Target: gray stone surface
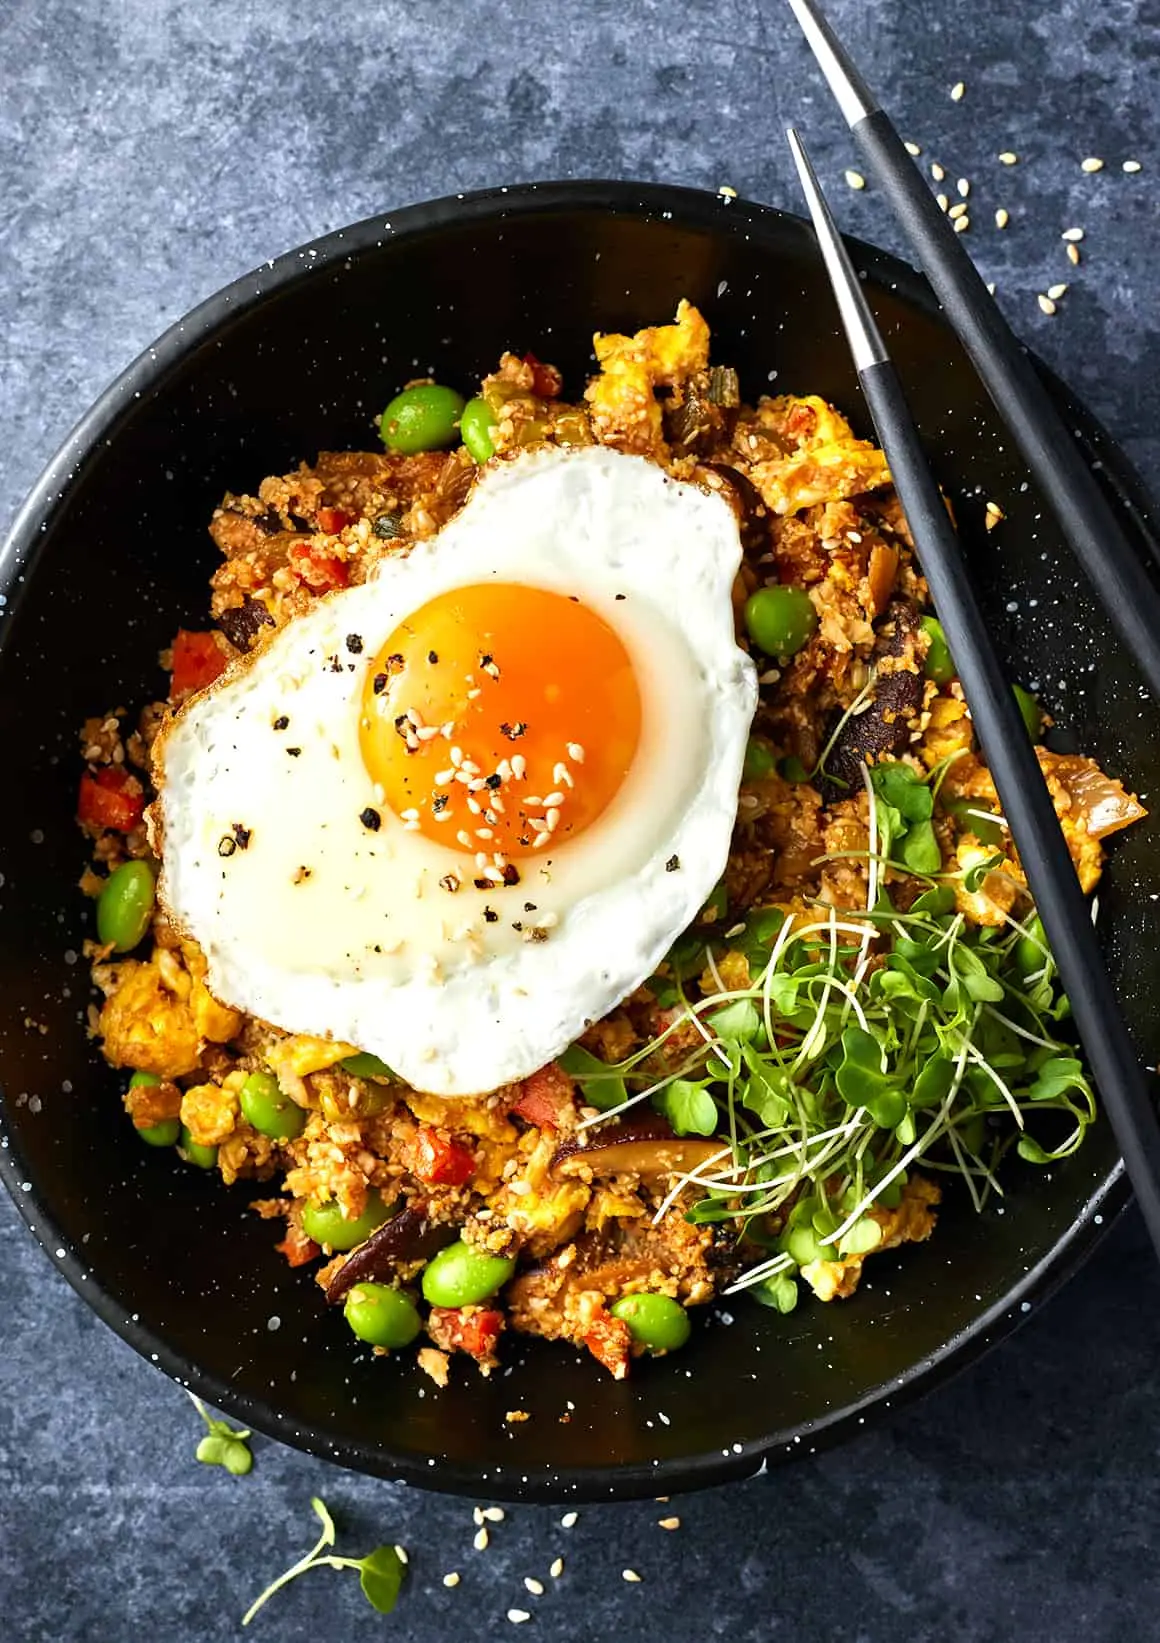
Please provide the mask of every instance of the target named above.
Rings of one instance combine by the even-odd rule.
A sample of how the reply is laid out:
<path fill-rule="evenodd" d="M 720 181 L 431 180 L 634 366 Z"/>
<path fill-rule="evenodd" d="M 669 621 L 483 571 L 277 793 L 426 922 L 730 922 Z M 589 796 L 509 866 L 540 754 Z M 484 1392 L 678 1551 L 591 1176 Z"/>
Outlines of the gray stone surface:
<path fill-rule="evenodd" d="M 0 1631 L 11 1643 L 113 1643 L 149 1632 L 180 1643 L 234 1637 L 246 1602 L 312 1538 L 308 1496 L 324 1493 L 354 1549 L 397 1538 L 412 1550 L 409 1589 L 393 1622 L 372 1615 L 351 1578 L 319 1572 L 278 1597 L 254 1629 L 269 1638 L 509 1636 L 508 1607 L 534 1610 L 533 1631 L 574 1640 L 635 1637 L 890 1643 L 1145 1639 L 1160 1636 L 1160 1582 L 1151 1545 L 1160 1507 L 1157 1280 L 1134 1215 L 1127 1218 L 1080 1277 L 995 1356 L 846 1448 L 752 1483 L 680 1501 L 681 1531 L 666 1535 L 651 1504 L 584 1509 L 570 1531 L 549 1508 L 510 1508 L 487 1553 L 473 1552 L 471 1506 L 358 1478 L 259 1440 L 255 1474 L 241 1483 L 192 1461 L 199 1426 L 185 1398 L 93 1319 L 38 1252 L 6 1199 L 0 1206 Z M 803 126 L 848 229 L 896 247 L 880 198 L 843 187 L 848 142 L 778 0 L 592 0 L 584 7 L 502 0 L 489 7 L 392 0 L 202 0 L 8 0 L 0 16 L 0 413 L 6 436 L 0 516 L 9 515 L 66 429 L 113 373 L 184 309 L 267 255 L 373 211 L 484 184 L 558 175 L 668 179 L 796 204 L 780 129 L 791 118 Z M 832 13 L 923 155 L 972 180 L 970 246 L 1017 324 L 1118 435 L 1155 490 L 1160 487 L 1156 190 L 1160 14 L 1153 0 L 1033 0 L 1019 8 L 994 0 L 833 0 Z M 541 1600 L 522 1588 L 560 1552 L 566 1572 Z M 1040 315 L 1034 295 L 1056 281 L 1070 282 L 1055 319 Z M 1082 267 L 1068 267 L 1059 232 L 1084 226 Z M 1080 170 L 1086 154 L 1106 160 L 1097 176 Z M 991 225 L 998 205 L 1012 213 L 1004 234 Z M 1010 171 L 995 160 L 1008 147 L 1021 157 Z"/>

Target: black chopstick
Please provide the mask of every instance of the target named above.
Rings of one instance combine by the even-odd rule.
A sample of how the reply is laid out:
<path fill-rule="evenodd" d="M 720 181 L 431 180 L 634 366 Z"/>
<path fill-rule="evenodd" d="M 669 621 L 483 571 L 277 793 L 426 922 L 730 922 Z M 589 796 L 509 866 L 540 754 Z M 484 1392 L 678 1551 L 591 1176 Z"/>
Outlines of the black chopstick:
<path fill-rule="evenodd" d="M 954 659 L 975 730 L 1072 1009 L 1077 1029 L 1156 1250 L 1160 1256 L 1160 1129 L 1148 1080 L 1135 1053 L 1056 812 L 1020 710 L 994 648 L 942 496 L 925 457 L 897 375 L 803 147 L 791 129 L 789 139 L 864 394 Z"/>
<path fill-rule="evenodd" d="M 959 235 L 937 204 L 894 128 L 814 0 L 787 0 L 874 175 L 884 191 L 950 321 L 1003 420 L 1007 424 L 1093 588 L 1134 657 L 1155 698 L 1160 701 L 1160 593 L 1100 489 L 1073 434 L 1054 405 L 1023 346 L 1014 335 L 970 259 Z"/>

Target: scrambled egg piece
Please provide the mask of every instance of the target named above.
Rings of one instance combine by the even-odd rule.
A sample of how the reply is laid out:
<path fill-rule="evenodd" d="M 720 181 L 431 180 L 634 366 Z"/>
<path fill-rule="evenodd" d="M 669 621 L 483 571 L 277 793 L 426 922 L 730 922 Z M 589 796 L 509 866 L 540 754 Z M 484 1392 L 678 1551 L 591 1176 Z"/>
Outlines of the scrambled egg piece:
<path fill-rule="evenodd" d="M 776 435 L 780 443 L 789 447 L 785 454 L 763 458 L 750 465 L 749 476 L 767 506 L 778 515 L 791 514 L 820 503 L 830 502 L 884 487 L 891 482 L 884 454 L 870 442 L 856 438 L 846 419 L 817 396 L 784 396 L 760 401 L 754 425 Z"/>
<path fill-rule="evenodd" d="M 867 1214 L 880 1227 L 882 1235 L 875 1250 L 888 1250 L 906 1242 L 925 1241 L 932 1233 L 935 1223 L 934 1209 L 942 1195 L 937 1185 L 919 1176 L 911 1176 L 905 1187 L 898 1205 L 895 1209 L 873 1208 Z M 801 1275 L 822 1302 L 847 1297 L 857 1288 L 865 1255 L 854 1253 L 841 1260 L 810 1262 L 801 1268 Z"/>
<path fill-rule="evenodd" d="M 1011 875 L 1015 870 L 1007 863 L 986 873 L 977 891 L 968 891 L 961 880 L 955 883 L 955 907 L 977 925 L 998 927 L 1004 925 L 1017 897 L 1024 887 L 1021 874 L 1018 880 Z M 968 835 L 959 842 L 955 850 L 958 870 L 964 874 L 995 856 L 996 852 L 979 843 L 973 835 Z"/>
<path fill-rule="evenodd" d="M 683 298 L 678 306 L 674 325 L 644 328 L 633 336 L 596 333 L 593 345 L 601 370 L 585 390 L 593 429 L 600 442 L 636 452 L 654 452 L 664 444 L 662 412 L 653 389 L 659 385 L 671 386 L 708 367 L 710 330 L 700 312 Z"/>
<path fill-rule="evenodd" d="M 448 1098 L 407 1089 L 404 1094 L 406 1105 L 420 1122 L 441 1128 L 466 1132 L 488 1141 L 510 1145 L 516 1140 L 516 1130 L 508 1120 L 501 1106 L 488 1096 Z"/>
<path fill-rule="evenodd" d="M 236 1127 L 239 1109 L 237 1093 L 212 1082 L 194 1085 L 185 1091 L 181 1103 L 181 1118 L 195 1143 L 206 1146 L 217 1146 L 228 1138 Z"/>
<path fill-rule="evenodd" d="M 198 946 L 193 942 L 183 941 L 181 947 L 182 955 L 191 979 L 189 1001 L 199 1033 L 203 1039 L 215 1043 L 226 1043 L 240 1032 L 244 1017 L 240 1012 L 222 1005 L 211 995 L 205 982 L 208 967 L 206 959 Z"/>
<path fill-rule="evenodd" d="M 104 1042 L 104 1054 L 111 1065 L 150 1072 L 168 1080 L 193 1072 L 198 1065 L 201 1038 L 191 1007 L 165 985 L 157 958 L 146 962 L 132 960 L 110 967 L 111 989 L 99 1016 L 98 1031 Z"/>

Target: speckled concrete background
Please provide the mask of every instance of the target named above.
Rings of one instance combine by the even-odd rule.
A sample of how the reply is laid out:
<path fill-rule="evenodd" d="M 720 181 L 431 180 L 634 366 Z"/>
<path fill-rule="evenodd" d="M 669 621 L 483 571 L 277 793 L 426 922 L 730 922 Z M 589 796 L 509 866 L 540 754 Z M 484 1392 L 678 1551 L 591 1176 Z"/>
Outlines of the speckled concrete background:
<path fill-rule="evenodd" d="M 147 1630 L 179 1643 L 234 1637 L 247 1601 L 312 1538 L 308 1496 L 324 1493 L 353 1549 L 396 1538 L 412 1550 L 409 1587 L 393 1621 L 373 1616 L 350 1577 L 316 1573 L 278 1597 L 254 1628 L 268 1638 L 510 1636 L 509 1607 L 533 1610 L 532 1630 L 571 1641 L 633 1637 L 865 1643 L 1147 1640 L 1160 1636 L 1160 1582 L 1152 1547 L 1160 1505 L 1157 1280 L 1134 1216 L 1116 1230 L 1085 1272 L 1008 1346 L 947 1388 L 840 1451 L 733 1489 L 680 1501 L 680 1531 L 660 1530 L 661 1506 L 586 1508 L 568 1530 L 549 1508 L 510 1508 L 486 1552 L 473 1551 L 471 1506 L 357 1478 L 259 1440 L 255 1473 L 242 1482 L 193 1462 L 199 1425 L 183 1394 L 149 1369 L 88 1313 L 39 1254 L 7 1200 L 0 1204 L 0 1630 L 11 1643 L 116 1643 Z M 853 156 L 779 0 L 591 0 L 584 8 L 515 0 L 459 7 L 429 1 L 201 0 L 7 0 L 0 28 L 0 413 L 6 433 L 0 515 L 9 515 L 65 430 L 111 376 L 180 312 L 238 273 L 297 242 L 377 210 L 480 185 L 554 175 L 670 179 L 795 205 L 781 126 L 800 122 L 849 229 L 897 246 L 873 188 L 854 194 L 840 180 Z M 1156 282 L 1160 13 L 1153 0 L 1033 0 L 1019 8 L 994 0 L 833 0 L 832 13 L 904 128 L 955 179 L 971 179 L 969 244 L 1018 325 L 1118 435 L 1154 490 L 1160 492 L 1160 285 Z M 1083 226 L 1082 265 L 1069 267 L 1059 233 Z M 1054 319 L 1040 314 L 1035 294 L 1069 282 Z M 528 1596 L 524 1575 L 545 1579 L 547 1596 Z M 558 1553 L 567 1563 L 558 1583 L 545 1573 Z"/>

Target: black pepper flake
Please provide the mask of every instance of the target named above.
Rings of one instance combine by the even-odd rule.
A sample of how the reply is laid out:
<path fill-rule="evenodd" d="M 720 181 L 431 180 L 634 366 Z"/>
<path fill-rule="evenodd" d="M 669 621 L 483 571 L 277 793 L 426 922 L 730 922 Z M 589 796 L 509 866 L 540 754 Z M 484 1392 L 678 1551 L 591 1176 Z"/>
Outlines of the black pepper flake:
<path fill-rule="evenodd" d="M 296 747 L 287 747 L 286 751 L 289 756 L 296 757 L 300 756 L 302 751 L 301 747 L 294 746 Z"/>
<path fill-rule="evenodd" d="M 533 912 L 537 910 L 537 905 L 527 900 L 524 905 L 524 911 L 529 912 Z"/>
<path fill-rule="evenodd" d="M 503 869 L 503 881 L 506 886 L 511 887 L 517 885 L 520 881 L 520 875 L 518 870 L 513 863 L 507 863 Z"/>
<path fill-rule="evenodd" d="M 518 721 L 513 724 L 505 722 L 500 724 L 500 731 L 509 741 L 516 741 L 525 734 L 528 728 L 527 724 L 522 721 Z"/>
<path fill-rule="evenodd" d="M 363 650 L 363 641 L 360 635 L 351 633 L 347 635 L 345 641 L 347 650 L 352 654 L 361 654 Z"/>
<path fill-rule="evenodd" d="M 312 876 L 312 869 L 305 866 L 299 866 L 294 874 L 292 882 L 296 884 L 304 881 Z"/>
<path fill-rule="evenodd" d="M 436 651 L 432 650 L 428 652 L 427 660 L 431 664 L 437 664 L 439 659 Z"/>
<path fill-rule="evenodd" d="M 485 778 L 485 784 L 489 789 L 494 790 L 502 786 L 503 779 L 498 773 L 494 773 Z"/>
<path fill-rule="evenodd" d="M 518 921 L 512 921 L 512 929 L 518 932 L 522 932 L 523 928 L 522 922 Z"/>
<path fill-rule="evenodd" d="M 340 674 L 343 670 L 343 664 L 337 652 L 326 659 L 329 671 Z"/>
<path fill-rule="evenodd" d="M 238 849 L 247 850 L 253 831 L 235 823 L 232 829 L 233 839 Z"/>
<path fill-rule="evenodd" d="M 398 514 L 385 513 L 377 516 L 372 525 L 373 533 L 381 539 L 390 540 L 398 537 L 401 530 L 401 518 Z"/>
<path fill-rule="evenodd" d="M 373 832 L 378 831 L 381 826 L 381 817 L 379 812 L 372 807 L 367 807 L 360 813 L 359 820 L 366 829 Z"/>
<path fill-rule="evenodd" d="M 289 717 L 285 715 L 281 715 L 273 721 L 273 729 L 277 731 L 285 730 L 289 725 Z"/>
<path fill-rule="evenodd" d="M 533 943 L 539 943 L 546 942 L 549 938 L 549 930 L 539 927 L 532 927 L 529 933 L 530 938 Z"/>
<path fill-rule="evenodd" d="M 450 893 L 456 893 L 461 886 L 461 882 L 457 876 L 452 873 L 448 873 L 439 880 L 440 887 Z"/>
<path fill-rule="evenodd" d="M 489 890 L 493 888 L 493 881 L 484 877 L 478 877 L 473 880 L 474 887 L 481 890 Z"/>
<path fill-rule="evenodd" d="M 413 728 L 410 721 L 405 713 L 396 717 L 394 721 L 394 727 L 398 735 L 405 740 L 413 734 Z"/>
<path fill-rule="evenodd" d="M 491 908 L 485 906 L 483 910 L 483 917 L 486 923 L 497 923 L 500 915 Z"/>
<path fill-rule="evenodd" d="M 619 593 L 614 596 L 615 597 L 615 601 L 620 602 L 625 600 L 627 596 L 622 593 Z"/>
<path fill-rule="evenodd" d="M 439 815 L 446 807 L 449 801 L 449 795 L 444 793 L 439 793 L 433 798 L 432 805 L 433 814 Z"/>
<path fill-rule="evenodd" d="M 373 693 L 377 695 L 382 694 L 386 688 L 388 681 L 388 674 L 381 672 L 373 676 L 372 685 Z"/>
<path fill-rule="evenodd" d="M 665 870 L 668 872 L 674 872 L 680 869 L 681 864 L 678 856 L 674 854 L 665 862 Z"/>
<path fill-rule="evenodd" d="M 235 841 L 232 837 L 225 835 L 218 841 L 217 852 L 220 857 L 227 858 L 233 855 L 237 848 Z"/>

